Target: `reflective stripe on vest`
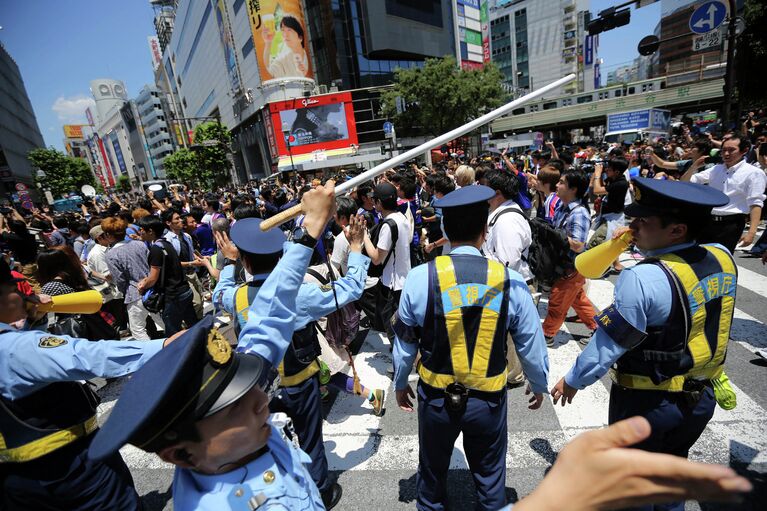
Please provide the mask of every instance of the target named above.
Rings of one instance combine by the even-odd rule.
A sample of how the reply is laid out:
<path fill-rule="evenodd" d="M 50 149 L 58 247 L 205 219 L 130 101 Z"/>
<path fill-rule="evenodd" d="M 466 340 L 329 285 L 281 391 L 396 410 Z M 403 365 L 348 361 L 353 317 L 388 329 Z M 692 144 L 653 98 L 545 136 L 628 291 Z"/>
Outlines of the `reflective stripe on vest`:
<path fill-rule="evenodd" d="M 235 294 L 235 302 L 236 318 L 237 322 L 236 331 L 238 335 L 242 328 L 247 323 L 250 304 L 259 288 L 245 284 L 239 287 Z M 318 360 L 315 360 L 296 374 L 288 376 L 285 373 L 284 364 L 284 360 L 279 363 L 278 370 L 280 377 L 280 386 L 284 387 L 295 386 L 300 384 L 312 377 L 320 371 L 320 366 Z"/>
<path fill-rule="evenodd" d="M 690 322 L 690 327 L 686 347 L 693 361 L 693 366 L 686 374 L 673 377 L 656 385 L 648 377 L 623 373 L 614 373 L 613 378 L 619 385 L 630 388 L 653 390 L 681 391 L 685 380 L 692 379 L 710 380 L 718 377 L 722 371 L 727 349 L 734 310 L 737 281 L 737 268 L 731 256 L 724 250 L 708 245 L 700 245 L 713 256 L 718 264 L 717 271 L 707 271 L 702 275 L 702 261 L 692 263 L 673 253 L 663 255 L 658 258 L 673 274 L 678 280 L 687 296 L 685 306 Z M 718 324 L 712 326 L 711 322 L 718 315 Z M 703 261 L 710 262 L 710 256 Z"/>
<path fill-rule="evenodd" d="M 505 322 L 506 317 L 501 317 L 501 302 L 504 298 L 504 288 L 506 276 L 506 268 L 498 262 L 487 260 L 487 278 L 485 284 L 458 284 L 454 265 L 450 256 L 439 256 L 434 261 L 442 302 L 442 311 L 437 311 L 437 318 L 444 318 L 450 346 L 450 357 L 454 374 L 439 374 L 428 369 L 423 363 L 419 363 L 418 370 L 421 379 L 430 386 L 442 389 L 455 382 L 459 382 L 471 389 L 488 392 L 494 392 L 505 389 L 507 375 L 505 367 L 499 375 L 487 375 L 491 353 L 499 322 Z M 483 308 L 475 342 L 472 360 L 469 359 L 462 307 L 479 306 Z"/>
<path fill-rule="evenodd" d="M 84 422 L 65 429 L 60 430 L 20 446 L 11 448 L 7 448 L 5 439 L 0 433 L 0 463 L 5 463 L 26 462 L 39 458 L 90 434 L 98 428 L 98 423 L 95 415 Z"/>

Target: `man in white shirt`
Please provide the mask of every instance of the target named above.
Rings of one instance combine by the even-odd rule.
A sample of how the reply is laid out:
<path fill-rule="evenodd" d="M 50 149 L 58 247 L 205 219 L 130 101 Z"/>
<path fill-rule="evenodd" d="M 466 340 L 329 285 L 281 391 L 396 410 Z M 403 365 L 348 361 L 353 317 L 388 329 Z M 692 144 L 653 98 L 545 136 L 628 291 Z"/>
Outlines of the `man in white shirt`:
<path fill-rule="evenodd" d="M 411 239 L 410 225 L 405 215 L 397 211 L 397 190 L 393 185 L 387 182 L 382 182 L 375 187 L 373 194 L 376 209 L 384 219 L 384 223 L 381 227 L 376 245 L 366 236 L 365 243 L 365 249 L 373 264 L 380 264 L 386 261 L 378 286 L 378 308 L 387 336 L 393 344 L 394 334 L 390 321 L 399 304 L 400 295 L 406 278 L 411 268 L 409 246 Z M 393 238 L 390 227 L 386 221 L 392 219 L 397 226 L 398 234 L 396 244 L 391 243 Z M 386 259 L 391 251 L 391 256 Z"/>
<path fill-rule="evenodd" d="M 519 193 L 519 181 L 511 173 L 493 169 L 486 172 L 480 182 L 495 191 L 495 195 L 489 200 L 490 208 L 486 238 L 482 248 L 483 253 L 490 259 L 497 261 L 518 272 L 530 286 L 533 282 L 533 276 L 526 261 L 526 257 L 532 241 L 531 228 L 521 208 L 513 199 Z M 507 341 L 507 383 L 513 387 L 523 385 L 525 378 L 515 348 L 515 344 L 509 334 Z"/>
<path fill-rule="evenodd" d="M 738 244 L 749 245 L 753 242 L 760 220 L 765 198 L 765 189 L 767 185 L 767 178 L 763 171 L 748 163 L 743 159 L 750 147 L 749 139 L 735 134 L 723 143 L 721 149 L 723 163 L 695 174 L 693 170 L 687 172 L 682 176 L 682 180 L 700 184 L 706 184 L 725 193 L 731 200 L 726 206 L 713 208 L 710 222 L 707 228 L 703 230 L 703 239 L 699 239 L 698 243 L 718 243 L 725 246 L 732 254 Z M 750 223 L 748 232 L 743 233 L 747 219 Z"/>

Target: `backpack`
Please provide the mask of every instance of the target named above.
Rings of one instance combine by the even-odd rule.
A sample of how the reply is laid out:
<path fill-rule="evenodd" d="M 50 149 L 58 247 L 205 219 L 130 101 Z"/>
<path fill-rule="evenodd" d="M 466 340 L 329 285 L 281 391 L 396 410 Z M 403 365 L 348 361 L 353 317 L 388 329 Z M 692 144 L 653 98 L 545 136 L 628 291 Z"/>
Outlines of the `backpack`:
<path fill-rule="evenodd" d="M 392 242 L 392 247 L 391 249 L 383 261 L 379 264 L 369 264 L 368 275 L 370 277 L 381 277 L 383 273 L 383 269 L 387 264 L 390 258 L 395 252 L 398 239 L 398 227 L 396 223 L 393 219 L 386 219 L 374 225 L 370 232 L 370 239 L 375 247 L 377 245 L 380 235 L 380 230 L 384 224 L 389 225 Z"/>
<path fill-rule="evenodd" d="M 356 337 L 360 326 L 360 312 L 355 308 L 354 303 L 349 303 L 341 307 L 337 306 L 337 310 L 325 316 L 327 321 L 325 330 L 323 331 L 317 326 L 318 330 L 323 334 L 329 345 L 336 347 L 348 347 Z M 306 272 L 311 275 L 320 282 L 323 287 L 331 283 L 335 280 L 331 267 L 327 278 L 321 275 L 323 274 L 309 267 Z"/>
<path fill-rule="evenodd" d="M 545 285 L 550 284 L 563 276 L 574 267 L 569 255 L 569 245 L 566 234 L 557 229 L 542 218 L 528 219 L 522 211 L 516 208 L 507 208 L 496 215 L 488 226 L 493 227 L 499 218 L 508 212 L 514 212 L 522 216 L 528 223 L 530 227 L 532 240 L 526 257 L 522 256 L 524 261 L 528 264 L 530 270 L 539 282 Z"/>

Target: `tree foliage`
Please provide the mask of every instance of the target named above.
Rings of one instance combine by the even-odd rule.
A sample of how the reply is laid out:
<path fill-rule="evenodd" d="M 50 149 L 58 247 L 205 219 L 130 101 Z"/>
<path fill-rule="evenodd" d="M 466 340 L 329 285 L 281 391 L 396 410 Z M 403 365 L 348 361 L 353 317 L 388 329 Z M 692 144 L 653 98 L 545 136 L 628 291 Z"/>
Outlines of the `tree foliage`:
<path fill-rule="evenodd" d="M 742 107 L 762 106 L 765 98 L 764 88 L 767 77 L 767 28 L 767 4 L 762 0 L 745 0 L 743 12 L 743 17 L 745 21 L 745 29 L 739 38 L 736 48 L 736 83 Z"/>
<path fill-rule="evenodd" d="M 466 123 L 501 105 L 506 101 L 507 95 L 502 86 L 503 75 L 494 64 L 489 63 L 479 70 L 459 70 L 455 58 L 448 56 L 441 59 L 427 59 L 423 68 L 399 69 L 395 72 L 394 88 L 382 93 L 382 111 L 385 116 L 393 120 L 398 129 L 406 133 L 414 128 L 420 128 L 427 133 L 437 136 Z M 396 111 L 398 104 L 407 106 L 403 112 Z"/>
<path fill-rule="evenodd" d="M 118 177 L 117 188 L 118 190 L 124 192 L 130 192 L 132 188 L 130 181 L 130 178 L 126 175 L 121 175 Z"/>
<path fill-rule="evenodd" d="M 191 149 L 182 148 L 166 158 L 163 162 L 167 178 L 185 184 L 191 184 L 207 188 L 226 184 L 230 178 L 230 163 L 227 157 L 231 136 L 228 130 L 217 122 L 207 122 L 197 126 L 194 131 L 194 144 Z"/>
<path fill-rule="evenodd" d="M 195 153 L 189 149 L 185 148 L 181 148 L 172 154 L 166 157 L 163 161 L 163 165 L 168 179 L 176 182 L 191 185 L 197 183 L 198 163 Z"/>
<path fill-rule="evenodd" d="M 80 193 L 80 188 L 84 185 L 95 185 L 95 179 L 89 165 L 83 159 L 68 156 L 52 147 L 50 148 L 39 148 L 31 150 L 27 155 L 28 160 L 46 174 L 45 179 L 34 176 L 36 186 L 41 189 L 49 187 L 54 197 L 58 197 L 67 192 Z"/>

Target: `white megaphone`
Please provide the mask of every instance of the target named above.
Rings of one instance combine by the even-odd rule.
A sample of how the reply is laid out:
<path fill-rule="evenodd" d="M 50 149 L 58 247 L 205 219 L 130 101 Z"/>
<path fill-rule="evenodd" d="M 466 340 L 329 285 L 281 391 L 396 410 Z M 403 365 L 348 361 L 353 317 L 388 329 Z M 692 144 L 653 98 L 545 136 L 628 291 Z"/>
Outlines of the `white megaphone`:
<path fill-rule="evenodd" d="M 93 186 L 89 185 L 86 184 L 81 187 L 81 191 L 85 197 L 95 197 L 96 195 L 96 190 Z"/>

